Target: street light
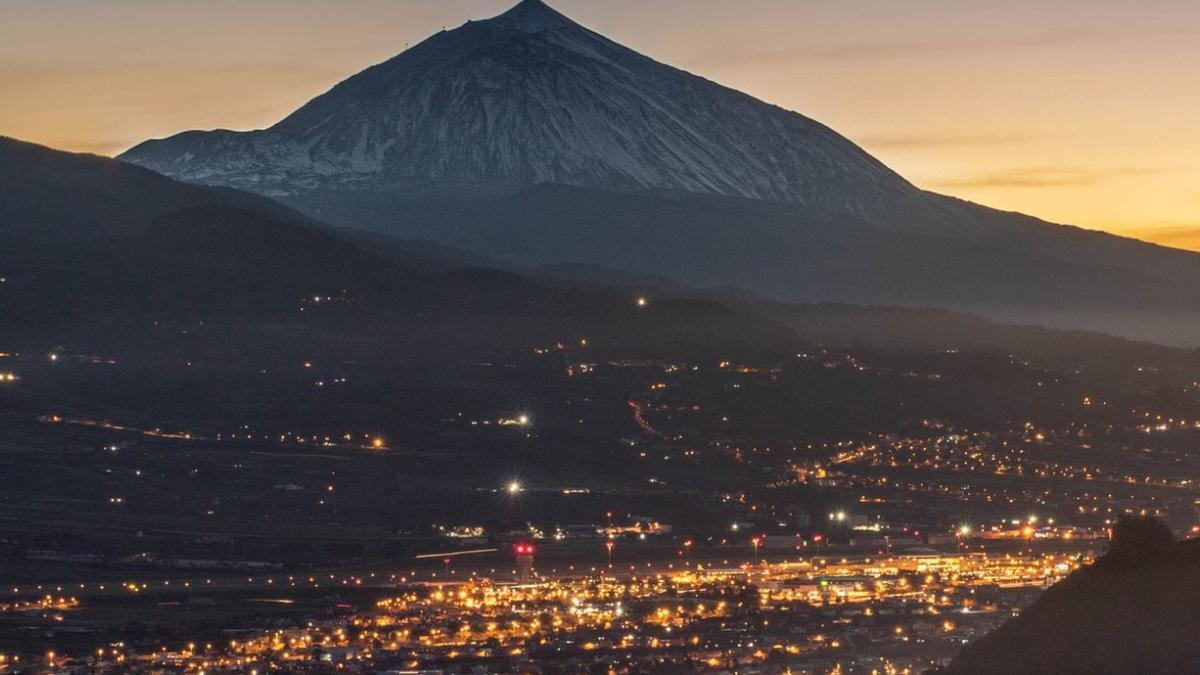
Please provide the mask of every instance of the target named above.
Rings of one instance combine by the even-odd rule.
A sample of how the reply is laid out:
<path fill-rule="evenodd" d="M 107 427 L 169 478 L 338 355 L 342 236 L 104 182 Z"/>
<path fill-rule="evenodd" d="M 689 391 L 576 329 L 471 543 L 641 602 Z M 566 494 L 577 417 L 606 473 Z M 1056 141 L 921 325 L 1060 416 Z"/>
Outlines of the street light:
<path fill-rule="evenodd" d="M 523 488 L 520 482 L 514 480 L 510 482 L 507 486 L 507 490 L 510 495 L 515 495 L 521 492 Z"/>

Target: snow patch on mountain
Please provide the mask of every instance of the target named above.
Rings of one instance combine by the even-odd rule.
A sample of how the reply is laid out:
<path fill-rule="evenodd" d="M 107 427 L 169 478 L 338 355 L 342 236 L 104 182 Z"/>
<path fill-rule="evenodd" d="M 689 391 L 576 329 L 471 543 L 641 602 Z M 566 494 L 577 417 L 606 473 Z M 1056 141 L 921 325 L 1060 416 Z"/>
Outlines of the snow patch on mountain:
<path fill-rule="evenodd" d="M 614 190 L 656 190 L 698 192 L 795 203 L 826 209 L 869 213 L 912 186 L 849 141 L 812 120 L 652 60 L 579 26 L 538 0 L 526 0 L 502 15 L 438 34 L 394 58 L 346 80 L 269 129 L 252 132 L 191 132 L 137 146 L 121 158 L 187 181 L 236 186 L 276 197 L 320 188 L 358 188 L 406 194 L 503 191 L 547 182 Z"/>

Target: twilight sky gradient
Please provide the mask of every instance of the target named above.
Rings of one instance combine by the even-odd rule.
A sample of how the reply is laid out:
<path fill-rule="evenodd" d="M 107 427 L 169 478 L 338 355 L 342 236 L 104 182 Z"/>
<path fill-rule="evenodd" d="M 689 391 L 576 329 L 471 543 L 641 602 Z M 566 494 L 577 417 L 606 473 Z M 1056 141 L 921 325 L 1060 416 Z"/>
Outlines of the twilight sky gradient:
<path fill-rule="evenodd" d="M 820 120 L 851 138 L 920 186 L 1044 218 L 1200 250 L 1200 4 L 1194 0 L 602 0 L 548 0 L 559 10 L 618 41 L 656 58 Z M 442 29 L 501 12 L 517 0 L 0 0 L 0 133 L 65 149 L 114 154 L 141 140 L 194 128 L 257 129 L 272 123 L 338 81 Z"/>

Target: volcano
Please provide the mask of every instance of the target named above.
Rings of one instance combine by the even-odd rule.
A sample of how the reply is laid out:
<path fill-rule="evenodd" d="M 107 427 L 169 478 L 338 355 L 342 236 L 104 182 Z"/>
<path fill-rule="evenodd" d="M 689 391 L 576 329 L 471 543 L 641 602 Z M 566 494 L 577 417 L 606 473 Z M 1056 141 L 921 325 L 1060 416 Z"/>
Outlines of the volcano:
<path fill-rule="evenodd" d="M 187 182 L 235 187 L 269 196 L 325 222 L 412 239 L 424 239 L 521 264 L 583 263 L 663 276 L 693 286 L 731 286 L 779 300 L 852 302 L 965 310 L 997 318 L 1103 331 L 1200 346 L 1200 260 L 1195 254 L 1008 213 L 921 190 L 841 135 L 819 122 L 646 57 L 568 19 L 539 0 L 525 0 L 501 16 L 441 32 L 387 61 L 354 75 L 268 129 L 253 131 L 193 131 L 137 145 L 119 158 Z"/>

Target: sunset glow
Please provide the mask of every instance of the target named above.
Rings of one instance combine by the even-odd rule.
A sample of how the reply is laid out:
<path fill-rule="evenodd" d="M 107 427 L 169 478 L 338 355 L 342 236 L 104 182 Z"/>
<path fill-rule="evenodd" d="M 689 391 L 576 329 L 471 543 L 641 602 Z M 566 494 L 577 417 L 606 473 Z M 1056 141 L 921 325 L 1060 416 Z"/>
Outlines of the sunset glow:
<path fill-rule="evenodd" d="M 1179 0 L 1143 2 L 911 2 L 796 3 L 659 0 L 655 2 L 560 0 L 556 6 L 588 25 L 644 53 L 819 120 L 848 136 L 921 187 L 1048 219 L 1179 246 L 1200 249 L 1200 169 L 1193 150 L 1200 145 L 1200 6 Z M 509 0 L 290 2 L 159 3 L 143 0 L 79 3 L 56 0 L 10 0 L 0 5 L 6 40 L 0 41 L 0 86 L 7 104 L 0 108 L 0 133 L 65 149 L 112 155 L 142 140 L 194 128 L 251 129 L 265 127 L 350 74 L 405 49 L 440 29 L 504 10 Z"/>

